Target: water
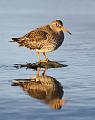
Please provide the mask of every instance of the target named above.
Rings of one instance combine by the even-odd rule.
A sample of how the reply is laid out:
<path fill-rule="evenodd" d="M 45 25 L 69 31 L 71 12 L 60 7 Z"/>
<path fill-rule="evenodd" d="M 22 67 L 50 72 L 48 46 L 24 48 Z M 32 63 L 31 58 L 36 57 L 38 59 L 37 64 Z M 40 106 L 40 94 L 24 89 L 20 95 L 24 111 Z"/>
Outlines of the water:
<path fill-rule="evenodd" d="M 59 4 L 57 0 L 51 2 L 50 0 L 48 1 L 41 0 L 41 2 L 37 3 L 37 0 L 22 0 L 17 1 L 13 0 L 0 0 L 0 120 L 31 120 L 29 119 L 37 120 L 50 119 L 55 120 L 59 119 L 60 120 L 85 120 L 83 119 L 90 120 L 95 118 L 95 26 L 95 1 L 93 0 L 92 1 L 86 0 L 81 1 L 75 0 L 71 2 L 70 0 L 61 0 Z M 19 48 L 17 44 L 7 42 L 13 37 L 16 37 L 24 34 L 32 29 L 44 24 L 46 24 L 55 19 L 61 19 L 64 21 L 64 25 L 72 31 L 72 36 L 65 34 L 65 40 L 63 44 L 56 52 L 48 53 L 48 57 L 61 63 L 69 66 L 66 67 L 53 69 L 48 69 L 45 74 L 56 79 L 63 87 L 64 94 L 62 100 L 63 98 L 65 102 L 60 110 L 56 110 L 52 109 L 49 105 L 44 103 L 39 100 L 29 96 L 27 92 L 23 91 L 23 89 L 18 86 L 11 86 L 11 81 L 15 79 L 29 79 L 36 75 L 36 71 L 31 69 L 26 70 L 25 68 L 19 69 L 14 68 L 13 65 L 17 63 L 36 62 L 37 60 L 35 53 L 30 51 L 25 48 Z M 41 72 L 44 70 L 42 68 Z"/>

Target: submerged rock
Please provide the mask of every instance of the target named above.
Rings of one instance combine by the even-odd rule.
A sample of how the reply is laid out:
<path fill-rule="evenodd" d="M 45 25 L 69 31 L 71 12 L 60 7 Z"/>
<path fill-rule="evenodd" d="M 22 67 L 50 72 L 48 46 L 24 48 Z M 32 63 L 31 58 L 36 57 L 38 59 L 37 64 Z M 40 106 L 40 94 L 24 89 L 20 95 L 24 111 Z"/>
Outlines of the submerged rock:
<path fill-rule="evenodd" d="M 37 69 L 38 67 L 43 68 L 48 68 L 46 69 L 50 68 L 54 68 L 65 67 L 69 65 L 62 64 L 55 61 L 49 61 L 47 62 L 39 62 L 33 63 L 19 64 L 15 64 L 14 67 L 19 68 L 26 67 L 28 69 Z"/>

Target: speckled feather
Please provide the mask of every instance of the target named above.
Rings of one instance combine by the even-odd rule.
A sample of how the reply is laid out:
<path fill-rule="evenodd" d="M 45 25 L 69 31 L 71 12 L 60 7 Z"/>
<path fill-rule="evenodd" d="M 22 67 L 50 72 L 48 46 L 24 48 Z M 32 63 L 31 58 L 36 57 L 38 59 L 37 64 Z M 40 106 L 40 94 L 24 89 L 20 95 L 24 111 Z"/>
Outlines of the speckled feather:
<path fill-rule="evenodd" d="M 15 42 L 19 43 L 19 46 L 24 46 L 30 49 L 37 50 L 39 50 L 41 52 L 45 52 L 52 51 L 56 49 L 60 46 L 61 46 L 62 43 L 64 39 L 64 35 L 63 31 L 60 31 L 60 33 L 55 32 L 49 25 L 45 25 L 47 26 L 43 26 L 32 31 L 28 33 L 22 37 L 18 38 L 12 38 Z M 62 24 L 61 22 L 60 24 Z"/>

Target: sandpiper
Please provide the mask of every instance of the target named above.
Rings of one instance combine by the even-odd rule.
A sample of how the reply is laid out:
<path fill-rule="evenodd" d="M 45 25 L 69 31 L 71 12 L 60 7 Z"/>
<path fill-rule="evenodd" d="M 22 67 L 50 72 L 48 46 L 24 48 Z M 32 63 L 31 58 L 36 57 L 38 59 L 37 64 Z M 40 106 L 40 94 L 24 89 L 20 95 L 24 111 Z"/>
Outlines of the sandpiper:
<path fill-rule="evenodd" d="M 46 57 L 46 52 L 50 52 L 55 50 L 61 46 L 63 41 L 64 41 L 64 32 L 69 32 L 67 33 L 71 34 L 69 30 L 65 28 L 61 20 L 55 20 L 50 23 L 44 26 L 42 26 L 33 30 L 25 35 L 21 37 L 17 38 L 12 38 L 13 42 L 17 42 L 19 45 L 20 46 L 24 46 L 30 49 L 31 50 L 35 50 L 38 57 L 38 62 L 41 62 L 40 57 L 39 51 L 40 52 L 42 52 L 45 58 L 45 60 L 43 61 L 48 62 L 49 60 L 47 56 Z"/>

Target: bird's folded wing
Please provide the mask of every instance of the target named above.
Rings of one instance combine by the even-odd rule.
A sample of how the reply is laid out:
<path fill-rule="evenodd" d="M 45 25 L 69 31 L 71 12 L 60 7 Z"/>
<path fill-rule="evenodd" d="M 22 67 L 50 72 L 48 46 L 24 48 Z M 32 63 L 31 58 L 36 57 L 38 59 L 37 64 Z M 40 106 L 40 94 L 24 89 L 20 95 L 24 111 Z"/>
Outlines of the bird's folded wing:
<path fill-rule="evenodd" d="M 20 45 L 20 46 L 24 46 L 31 49 L 40 49 L 44 44 L 45 40 L 47 40 L 48 34 L 47 32 L 39 30 L 35 30 L 33 31 L 32 31 L 28 33 L 24 36 L 20 38 L 17 39 L 19 39 L 18 42 Z"/>

